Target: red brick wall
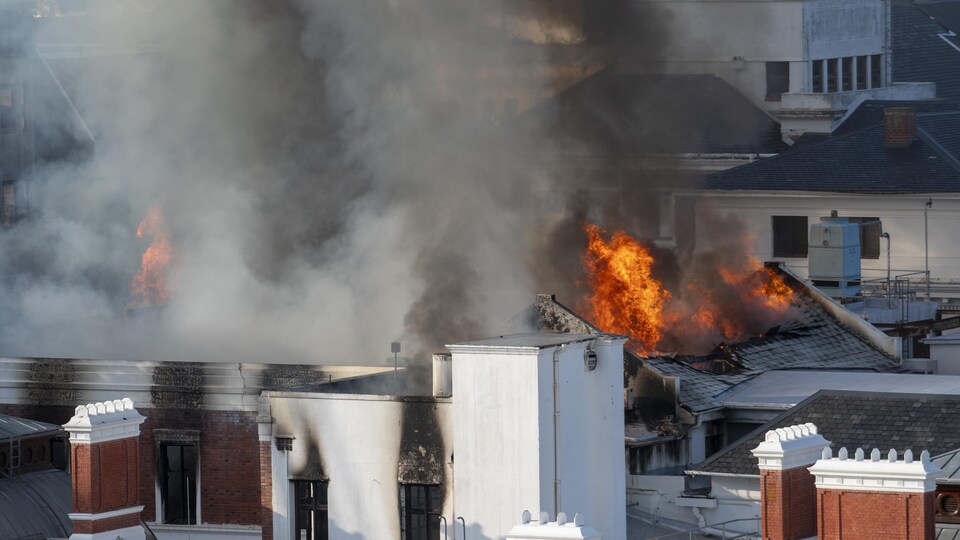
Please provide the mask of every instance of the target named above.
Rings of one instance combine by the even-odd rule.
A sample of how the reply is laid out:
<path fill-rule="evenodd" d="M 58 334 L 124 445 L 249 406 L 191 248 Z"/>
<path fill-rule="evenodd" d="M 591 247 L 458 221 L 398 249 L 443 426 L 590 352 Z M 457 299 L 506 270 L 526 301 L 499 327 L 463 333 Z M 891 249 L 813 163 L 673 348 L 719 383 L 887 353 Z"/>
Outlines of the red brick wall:
<path fill-rule="evenodd" d="M 762 537 L 766 540 L 784 540 L 810 537 L 817 533 L 817 503 L 815 478 L 803 467 L 781 471 L 761 470 L 761 517 Z"/>
<path fill-rule="evenodd" d="M 900 493 L 861 491 L 846 491 L 822 489 L 817 493 L 819 514 L 818 531 L 820 540 L 857 540 L 861 539 L 892 540 L 932 540 L 935 534 L 933 517 L 934 507 L 934 493 Z"/>
<path fill-rule="evenodd" d="M 261 505 L 259 440 L 255 412 L 203 411 L 202 418 L 200 459 L 201 467 L 201 514 L 204 522 L 259 525 L 261 521 L 260 512 Z"/>
<path fill-rule="evenodd" d="M 99 513 L 139 505 L 139 488 L 136 470 L 138 463 L 138 441 L 135 437 L 93 444 L 76 444 L 71 446 L 72 467 L 73 511 L 81 513 Z"/>
<path fill-rule="evenodd" d="M 916 133 L 916 118 L 914 109 L 910 108 L 892 107 L 884 110 L 884 145 L 889 148 L 905 148 L 914 140 Z"/>
<path fill-rule="evenodd" d="M 139 407 L 139 412 L 148 418 L 140 427 L 141 432 L 139 448 L 139 503 L 144 505 L 142 516 L 145 521 L 155 521 L 157 458 L 152 429 L 188 429 L 200 431 L 201 505 L 201 516 L 204 523 L 260 525 L 262 521 L 260 451 L 255 412 L 211 411 L 192 409 L 153 408 Z M 74 415 L 74 408 L 58 406 L 36 406 L 0 405 L 0 413 L 62 425 Z M 93 484 L 88 478 L 85 489 L 93 489 Z M 78 463 L 77 456 L 72 456 L 73 465 Z M 75 445 L 70 448 L 72 454 L 79 445 Z M 78 476 L 74 465 L 74 478 Z"/>
<path fill-rule="evenodd" d="M 261 528 L 263 540 L 273 540 L 273 534 L 272 525 L 273 521 L 272 500 L 272 473 L 271 442 L 267 441 L 260 441 L 260 478 L 261 500 Z"/>

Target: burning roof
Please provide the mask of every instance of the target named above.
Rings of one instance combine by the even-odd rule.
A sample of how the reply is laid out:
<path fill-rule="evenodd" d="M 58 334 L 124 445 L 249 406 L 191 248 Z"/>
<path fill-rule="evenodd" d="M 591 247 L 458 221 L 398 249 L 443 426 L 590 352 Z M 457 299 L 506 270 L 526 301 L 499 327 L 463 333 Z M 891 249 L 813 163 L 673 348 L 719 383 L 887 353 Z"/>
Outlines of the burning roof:
<path fill-rule="evenodd" d="M 695 413 L 722 407 L 716 397 L 729 388 L 770 370 L 858 370 L 882 372 L 903 372 L 898 362 L 857 331 L 846 326 L 833 316 L 803 284 L 778 267 L 765 266 L 794 290 L 788 315 L 783 321 L 766 329 L 765 333 L 729 343 L 721 343 L 705 354 L 679 354 L 670 352 L 640 353 L 625 350 L 625 386 L 635 386 L 629 379 L 637 377 L 635 366 L 663 380 L 672 378 L 679 380 L 678 403 Z M 600 331 L 574 311 L 546 295 L 540 295 L 535 305 L 540 329 L 547 331 Z"/>

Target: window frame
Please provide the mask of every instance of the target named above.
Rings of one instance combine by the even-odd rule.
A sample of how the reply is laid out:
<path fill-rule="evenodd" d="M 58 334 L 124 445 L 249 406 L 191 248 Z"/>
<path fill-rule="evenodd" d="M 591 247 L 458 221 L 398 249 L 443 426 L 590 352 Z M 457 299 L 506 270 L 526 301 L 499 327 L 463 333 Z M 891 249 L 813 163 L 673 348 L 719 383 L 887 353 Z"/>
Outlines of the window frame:
<path fill-rule="evenodd" d="M 878 217 L 848 217 L 848 222 L 858 224 L 859 228 L 860 252 L 860 256 L 861 260 L 865 259 L 876 260 L 880 259 L 881 253 L 881 244 L 880 240 L 882 231 L 882 226 Z"/>
<path fill-rule="evenodd" d="M 155 476 L 155 518 L 157 523 L 189 526 L 202 523 L 201 500 L 201 459 L 200 432 L 196 430 L 185 430 L 153 429 L 156 471 Z M 169 446 L 192 447 L 195 451 L 192 480 L 193 490 L 191 499 L 188 503 L 190 512 L 186 523 L 177 523 L 170 520 L 167 516 L 168 502 L 166 470 L 166 450 Z"/>
<path fill-rule="evenodd" d="M 809 232 L 809 217 L 805 215 L 773 215 L 771 219 L 771 235 L 772 253 L 774 258 L 806 258 L 808 254 Z M 791 226 L 787 224 L 793 222 Z"/>
<path fill-rule="evenodd" d="M 308 480 L 292 479 L 294 502 L 294 537 L 298 540 L 329 540 L 329 480 Z M 300 496 L 305 492 L 307 488 L 311 488 L 312 494 L 309 498 Z M 302 529 L 309 531 L 304 537 L 301 533 Z M 310 521 L 312 526 L 305 522 Z M 309 514 L 311 519 L 306 519 Z"/>
<path fill-rule="evenodd" d="M 769 102 L 779 102 L 783 93 L 788 93 L 790 89 L 790 62 L 782 61 L 769 61 L 765 63 L 766 69 L 765 75 L 766 87 L 766 93 L 765 100 Z"/>
<path fill-rule="evenodd" d="M 443 501 L 444 497 L 443 486 L 439 484 L 420 484 L 400 483 L 399 488 L 399 501 L 401 536 L 401 540 L 440 540 L 440 518 L 443 514 Z M 424 522 L 426 526 L 422 533 L 418 534 L 414 532 L 413 519 L 418 516 L 424 516 Z M 414 492 L 424 490 L 421 498 L 423 505 L 419 507 L 413 507 L 417 499 Z"/>

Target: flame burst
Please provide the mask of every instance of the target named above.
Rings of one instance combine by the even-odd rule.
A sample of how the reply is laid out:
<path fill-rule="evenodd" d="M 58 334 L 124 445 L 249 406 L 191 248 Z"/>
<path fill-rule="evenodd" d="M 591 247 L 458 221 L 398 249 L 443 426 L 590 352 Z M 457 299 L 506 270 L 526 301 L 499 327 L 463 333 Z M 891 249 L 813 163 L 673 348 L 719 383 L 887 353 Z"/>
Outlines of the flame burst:
<path fill-rule="evenodd" d="M 154 206 L 149 211 L 138 227 L 136 234 L 138 238 L 142 238 L 146 235 L 152 236 L 151 243 L 143 254 L 140 271 L 133 278 L 130 285 L 131 295 L 135 303 L 153 305 L 165 304 L 168 299 L 168 293 L 166 285 L 166 272 L 173 255 L 172 247 L 166 231 L 163 214 L 159 206 Z"/>
<path fill-rule="evenodd" d="M 654 260 L 648 250 L 622 231 L 614 233 L 609 244 L 601 238 L 601 228 L 587 224 L 586 229 L 589 239 L 584 259 L 589 285 L 594 293 L 587 298 L 589 317 L 603 331 L 628 335 L 631 348 L 642 353 L 652 351 L 660 339 L 664 324 L 663 313 L 664 304 L 671 296 L 657 279 L 652 277 L 651 270 Z"/>
<path fill-rule="evenodd" d="M 781 322 L 794 300 L 794 293 L 779 274 L 748 255 L 718 258 L 709 262 L 697 261 L 698 272 L 691 271 L 680 282 L 680 288 L 671 293 L 651 274 L 655 261 L 648 250 L 622 231 L 615 232 L 607 244 L 601 237 L 601 228 L 587 224 L 588 244 L 583 259 L 591 292 L 586 299 L 588 318 L 603 331 L 628 335 L 630 348 L 641 354 L 667 348 L 689 354 L 705 353 L 723 342 L 741 341 L 762 333 Z"/>

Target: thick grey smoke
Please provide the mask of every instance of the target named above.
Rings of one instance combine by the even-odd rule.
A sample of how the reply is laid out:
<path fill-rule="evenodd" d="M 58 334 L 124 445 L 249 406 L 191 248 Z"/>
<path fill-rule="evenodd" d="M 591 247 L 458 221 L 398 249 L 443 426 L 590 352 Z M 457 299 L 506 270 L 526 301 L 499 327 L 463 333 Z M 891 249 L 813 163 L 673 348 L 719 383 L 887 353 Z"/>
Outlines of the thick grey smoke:
<path fill-rule="evenodd" d="M 144 6 L 139 3 L 90 3 L 83 24 L 118 53 L 48 61 L 96 140 L 91 142 L 48 81 L 36 87 L 36 120 L 53 138 L 38 146 L 58 149 L 39 163 L 29 182 L 29 217 L 0 234 L 0 353 L 6 355 L 282 362 L 369 363 L 388 355 L 390 340 L 405 341 L 404 351 L 421 352 L 451 341 L 484 336 L 530 301 L 538 288 L 538 267 L 552 265 L 543 241 L 558 224 L 569 223 L 566 206 L 573 184 L 553 171 L 523 169 L 500 158 L 504 146 L 522 155 L 527 137 L 477 122 L 492 99 L 494 116 L 505 114 L 496 76 L 484 78 L 475 71 L 485 66 L 516 74 L 548 60 L 548 54 L 526 46 L 522 64 L 511 56 L 520 42 L 582 42 L 580 2 L 559 2 L 556 13 L 541 2 L 519 2 L 519 15 L 503 12 L 501 2 L 450 2 L 435 0 L 341 0 L 277 2 L 183 1 Z M 150 240 L 134 237 L 138 222 L 155 205 L 162 207 L 175 253 L 169 276 L 170 302 L 161 308 L 126 309 L 131 299 L 128 285 Z M 548 93 L 552 80 L 526 81 L 529 102 Z"/>

